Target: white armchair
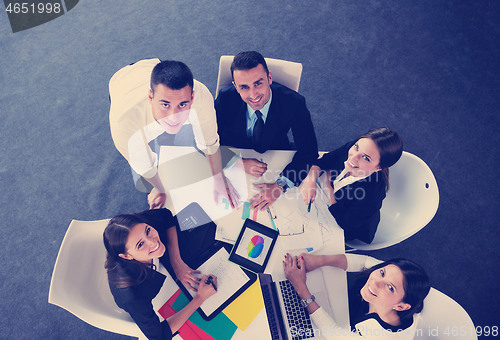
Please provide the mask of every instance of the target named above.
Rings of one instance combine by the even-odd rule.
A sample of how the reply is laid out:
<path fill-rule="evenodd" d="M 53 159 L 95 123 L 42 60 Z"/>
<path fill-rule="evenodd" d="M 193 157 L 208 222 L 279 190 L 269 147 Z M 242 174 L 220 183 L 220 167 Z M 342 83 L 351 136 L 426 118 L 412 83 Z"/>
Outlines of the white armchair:
<path fill-rule="evenodd" d="M 109 289 L 106 271 L 104 267 L 106 252 L 103 242 L 103 232 L 110 219 L 95 221 L 81 221 L 73 220 L 68 228 L 59 251 L 54 268 L 50 286 L 48 302 L 65 309 L 84 321 L 98 328 L 112 332 L 137 337 L 141 339 L 145 339 L 144 335 L 128 313 L 117 306 Z"/>
<path fill-rule="evenodd" d="M 421 314 L 421 318 L 417 326 L 417 331 L 415 335 L 415 340 L 425 340 L 436 339 L 440 340 L 453 339 L 477 340 L 474 324 L 466 311 L 454 300 L 436 289 L 432 288 L 424 301 L 424 308 Z"/>
<path fill-rule="evenodd" d="M 370 245 L 358 240 L 346 242 L 349 247 L 360 250 L 375 250 L 391 246 L 400 242 L 415 234 L 429 223 L 436 213 L 439 203 L 439 193 L 437 183 L 431 170 L 423 160 L 408 152 L 404 152 L 401 158 L 390 170 L 390 188 L 380 210 L 381 218 L 374 239 Z"/>

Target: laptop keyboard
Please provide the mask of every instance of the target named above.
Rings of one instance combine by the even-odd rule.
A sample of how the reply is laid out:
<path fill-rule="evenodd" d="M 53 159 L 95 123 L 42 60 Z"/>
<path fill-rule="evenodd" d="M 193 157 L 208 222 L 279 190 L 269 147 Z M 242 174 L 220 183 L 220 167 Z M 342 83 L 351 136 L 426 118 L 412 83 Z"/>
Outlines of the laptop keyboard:
<path fill-rule="evenodd" d="M 300 298 L 289 281 L 280 281 L 279 284 L 282 294 L 288 321 L 291 331 L 293 340 L 313 338 L 313 329 L 309 313 L 301 306 Z"/>

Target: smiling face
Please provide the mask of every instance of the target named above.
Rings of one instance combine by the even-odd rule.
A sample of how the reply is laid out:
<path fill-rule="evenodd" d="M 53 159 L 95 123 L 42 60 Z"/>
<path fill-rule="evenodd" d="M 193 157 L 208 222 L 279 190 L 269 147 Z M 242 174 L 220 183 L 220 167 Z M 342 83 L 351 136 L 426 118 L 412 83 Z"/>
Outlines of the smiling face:
<path fill-rule="evenodd" d="M 194 92 L 189 85 L 179 90 L 173 90 L 166 86 L 160 83 L 154 87 L 154 92 L 150 90 L 149 95 L 149 100 L 151 104 L 152 112 L 155 119 L 165 130 L 168 134 L 174 134 L 178 133 L 185 121 L 188 119 L 194 96 Z"/>
<path fill-rule="evenodd" d="M 347 170 L 355 177 L 367 176 L 375 172 L 380 170 L 379 164 L 380 162 L 380 154 L 378 148 L 374 142 L 369 138 L 360 138 L 349 150 L 348 155 L 348 159 L 345 164 Z"/>
<path fill-rule="evenodd" d="M 270 86 L 272 82 L 272 75 L 270 71 L 268 76 L 262 64 L 260 64 L 253 68 L 248 70 L 234 70 L 233 75 L 234 80 L 233 84 L 244 102 L 248 104 L 253 110 L 261 110 L 270 99 L 271 91 Z"/>
<path fill-rule="evenodd" d="M 395 309 L 397 311 L 402 311 L 410 308 L 411 306 L 402 301 L 405 295 L 403 281 L 404 283 L 404 277 L 402 271 L 395 265 L 391 264 L 373 271 L 370 275 L 366 283 L 360 291 L 362 298 L 371 305 L 374 309 L 379 311 Z"/>
<path fill-rule="evenodd" d="M 160 239 L 157 231 L 152 227 L 144 223 L 137 223 L 130 231 L 126 244 L 126 254 L 119 254 L 119 256 L 125 259 L 130 260 L 134 259 L 140 262 L 147 263 L 151 263 L 152 259 L 162 257 L 166 249 Z"/>

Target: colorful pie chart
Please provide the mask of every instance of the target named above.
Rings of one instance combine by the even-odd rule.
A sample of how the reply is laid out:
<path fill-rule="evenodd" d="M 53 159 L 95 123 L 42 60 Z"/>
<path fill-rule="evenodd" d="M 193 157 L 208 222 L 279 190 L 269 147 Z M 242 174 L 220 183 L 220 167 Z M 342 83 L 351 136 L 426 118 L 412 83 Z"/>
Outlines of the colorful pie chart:
<path fill-rule="evenodd" d="M 262 252 L 264 245 L 264 240 L 261 236 L 257 235 L 255 235 L 248 244 L 247 249 L 248 256 L 251 258 L 257 258 Z"/>

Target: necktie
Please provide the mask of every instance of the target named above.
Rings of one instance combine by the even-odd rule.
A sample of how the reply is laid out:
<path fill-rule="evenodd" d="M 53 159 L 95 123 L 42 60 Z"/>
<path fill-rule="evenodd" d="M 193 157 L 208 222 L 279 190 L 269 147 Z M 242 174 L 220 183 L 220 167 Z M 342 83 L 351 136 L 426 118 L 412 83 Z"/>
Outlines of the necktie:
<path fill-rule="evenodd" d="M 257 117 L 253 130 L 252 139 L 253 145 L 255 150 L 260 152 L 261 146 L 262 134 L 264 126 L 264 123 L 261 112 L 257 110 L 255 113 Z"/>

